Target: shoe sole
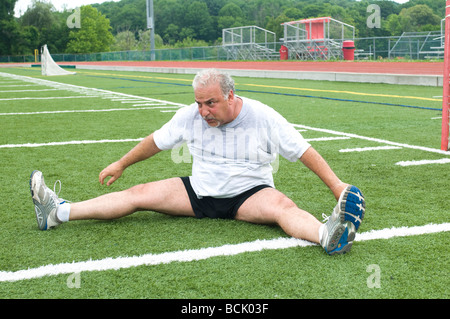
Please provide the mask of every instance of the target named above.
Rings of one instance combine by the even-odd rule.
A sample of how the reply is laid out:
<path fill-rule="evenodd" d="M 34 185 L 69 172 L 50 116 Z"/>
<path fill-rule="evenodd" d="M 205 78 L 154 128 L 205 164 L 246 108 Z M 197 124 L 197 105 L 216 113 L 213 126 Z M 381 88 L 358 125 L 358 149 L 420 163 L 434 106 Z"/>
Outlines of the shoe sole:
<path fill-rule="evenodd" d="M 352 230 L 352 226 L 350 222 L 338 224 L 333 232 L 333 235 L 326 248 L 326 252 L 330 255 L 339 254 L 343 254 L 349 252 L 351 249 L 356 232 Z"/>
<path fill-rule="evenodd" d="M 361 191 L 355 186 L 350 185 L 346 188 L 341 195 L 338 202 L 337 209 L 339 209 L 339 213 L 340 225 L 337 225 L 329 244 L 326 249 L 326 250 L 329 255 L 340 254 L 344 254 L 350 251 L 358 229 L 364 217 L 365 211 L 365 198 Z"/>
<path fill-rule="evenodd" d="M 365 214 L 365 199 L 362 193 L 357 187 L 353 186 L 348 186 L 342 194 L 339 200 L 339 207 L 343 214 L 340 214 L 341 222 L 347 221 L 353 223 L 356 232 L 358 230 L 363 219 Z"/>
<path fill-rule="evenodd" d="M 45 216 L 38 206 L 37 204 L 41 204 L 40 203 L 35 195 L 33 190 L 34 186 L 33 179 L 34 175 L 40 171 L 36 170 L 35 170 L 31 173 L 30 178 L 29 185 L 32 198 L 35 210 L 36 218 L 39 230 L 46 230 L 47 228 L 47 224 Z"/>

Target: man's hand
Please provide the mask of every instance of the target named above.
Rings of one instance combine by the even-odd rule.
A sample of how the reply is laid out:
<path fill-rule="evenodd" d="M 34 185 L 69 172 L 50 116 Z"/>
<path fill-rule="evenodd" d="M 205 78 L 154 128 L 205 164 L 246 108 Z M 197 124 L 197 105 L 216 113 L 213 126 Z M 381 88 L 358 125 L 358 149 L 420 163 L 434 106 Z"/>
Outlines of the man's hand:
<path fill-rule="evenodd" d="M 104 180 L 109 176 L 111 176 L 112 177 L 108 180 L 106 185 L 109 186 L 119 178 L 122 174 L 125 168 L 118 162 L 114 162 L 101 171 L 99 175 L 99 181 L 102 185 L 104 184 Z"/>

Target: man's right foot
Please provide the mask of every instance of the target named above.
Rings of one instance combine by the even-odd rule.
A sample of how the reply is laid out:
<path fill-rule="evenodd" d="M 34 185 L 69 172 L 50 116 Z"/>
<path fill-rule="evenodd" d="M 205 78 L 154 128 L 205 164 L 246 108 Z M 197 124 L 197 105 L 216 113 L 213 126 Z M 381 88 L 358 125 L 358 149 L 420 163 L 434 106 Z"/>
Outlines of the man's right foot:
<path fill-rule="evenodd" d="M 47 230 L 53 227 L 57 226 L 62 223 L 60 222 L 56 215 L 57 209 L 59 205 L 65 202 L 63 199 L 59 198 L 57 194 L 46 186 L 42 173 L 42 172 L 36 170 L 31 173 L 30 179 L 30 188 L 32 199 L 34 204 L 35 210 L 38 226 L 40 230 Z"/>
<path fill-rule="evenodd" d="M 335 207 L 331 216 L 327 217 L 327 221 L 324 226 L 324 231 L 322 236 L 321 245 L 329 255 L 346 253 L 351 249 L 356 232 L 360 225 L 365 213 L 365 198 L 359 189 L 355 186 L 349 185 L 342 193 Z"/>

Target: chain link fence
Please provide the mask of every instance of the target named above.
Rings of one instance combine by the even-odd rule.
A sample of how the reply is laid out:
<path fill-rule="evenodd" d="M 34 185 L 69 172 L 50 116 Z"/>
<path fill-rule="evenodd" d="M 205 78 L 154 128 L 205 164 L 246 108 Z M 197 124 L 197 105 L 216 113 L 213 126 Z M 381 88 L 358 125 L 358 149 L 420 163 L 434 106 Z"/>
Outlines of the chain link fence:
<path fill-rule="evenodd" d="M 401 36 L 391 37 L 355 38 L 355 59 L 362 60 L 393 59 L 424 60 L 443 59 L 444 49 L 443 38 L 440 31 L 435 32 L 405 33 Z M 206 47 L 197 47 L 173 49 L 154 49 L 155 61 L 188 61 L 199 60 L 222 61 L 242 59 L 242 55 L 230 54 L 226 46 L 210 46 Z M 152 55 L 150 50 L 144 51 L 130 51 L 110 52 L 83 54 L 51 54 L 55 62 L 82 62 L 105 61 L 150 61 Z M 34 55 L 22 55 L 18 56 L 0 56 L 0 63 L 33 63 L 37 62 Z M 279 51 L 284 42 L 277 42 L 273 44 L 272 54 L 254 55 L 254 59 L 269 60 L 274 60 L 279 59 Z"/>

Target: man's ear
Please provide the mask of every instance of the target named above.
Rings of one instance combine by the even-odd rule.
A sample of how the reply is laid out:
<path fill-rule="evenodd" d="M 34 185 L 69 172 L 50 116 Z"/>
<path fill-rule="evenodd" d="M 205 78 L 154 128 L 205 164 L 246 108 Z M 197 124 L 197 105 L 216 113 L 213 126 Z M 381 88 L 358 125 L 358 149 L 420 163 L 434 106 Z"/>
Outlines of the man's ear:
<path fill-rule="evenodd" d="M 233 103 L 235 98 L 235 94 L 234 94 L 233 90 L 230 90 L 228 94 L 228 102 L 229 104 Z"/>

